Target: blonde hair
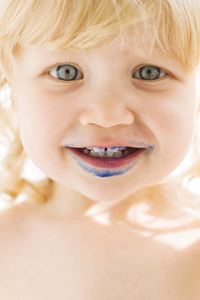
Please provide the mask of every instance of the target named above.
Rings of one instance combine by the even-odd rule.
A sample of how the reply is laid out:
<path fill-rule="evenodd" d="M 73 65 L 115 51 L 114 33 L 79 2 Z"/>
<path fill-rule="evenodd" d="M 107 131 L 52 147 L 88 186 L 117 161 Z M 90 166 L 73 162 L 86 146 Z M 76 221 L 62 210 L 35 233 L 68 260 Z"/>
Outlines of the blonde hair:
<path fill-rule="evenodd" d="M 200 62 L 200 2 L 196 0 L 93 0 L 50 0 L 46 1 L 34 0 L 2 0 L 0 6 L 0 84 L 2 88 L 9 84 L 12 72 L 14 55 L 24 46 L 28 44 L 47 44 L 58 49 L 68 49 L 76 51 L 80 49 L 91 50 L 109 38 L 121 37 L 122 45 L 126 42 L 126 32 L 130 29 L 136 30 L 137 26 L 143 27 L 150 39 L 142 41 L 144 47 L 150 51 L 154 45 L 159 46 L 166 55 L 176 59 L 189 71 L 193 70 Z M 0 110 L 0 125 L 1 143 L 8 145 L 8 151 L 1 163 L 0 176 L 0 192 L 10 199 L 14 200 L 22 193 L 26 194 L 27 198 L 41 203 L 48 200 L 50 194 L 52 181 L 48 179 L 35 183 L 29 181 L 21 177 L 21 172 L 26 162 L 27 157 L 20 141 L 19 131 L 12 106 L 6 109 L 1 105 Z M 187 178 L 200 175 L 200 164 L 196 161 L 181 175 Z M 157 185 L 158 193 L 162 185 Z M 155 186 L 151 188 L 155 195 Z"/>

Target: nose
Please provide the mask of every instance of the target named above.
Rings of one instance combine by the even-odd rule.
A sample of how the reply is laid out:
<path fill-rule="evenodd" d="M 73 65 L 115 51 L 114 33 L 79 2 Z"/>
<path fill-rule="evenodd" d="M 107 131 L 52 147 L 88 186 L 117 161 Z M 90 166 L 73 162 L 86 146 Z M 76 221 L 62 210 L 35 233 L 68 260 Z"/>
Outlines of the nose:
<path fill-rule="evenodd" d="M 128 108 L 124 100 L 116 97 L 110 93 L 106 96 L 104 92 L 104 94 L 96 92 L 96 97 L 95 97 L 93 93 L 93 99 L 90 97 L 91 102 L 86 106 L 80 115 L 80 122 L 83 126 L 94 125 L 100 126 L 106 128 L 121 125 L 131 125 L 134 121 L 134 115 L 132 111 Z M 96 99 L 94 101 L 94 96 Z"/>

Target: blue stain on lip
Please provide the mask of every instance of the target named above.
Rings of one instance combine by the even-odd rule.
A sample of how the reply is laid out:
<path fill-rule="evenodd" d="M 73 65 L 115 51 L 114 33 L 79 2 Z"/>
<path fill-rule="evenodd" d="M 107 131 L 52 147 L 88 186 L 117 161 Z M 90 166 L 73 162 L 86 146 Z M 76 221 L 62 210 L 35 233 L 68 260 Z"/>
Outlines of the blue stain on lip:
<path fill-rule="evenodd" d="M 115 169 L 110 170 L 106 169 L 97 169 L 93 167 L 88 166 L 88 165 L 83 163 L 79 158 L 73 155 L 72 156 L 81 168 L 83 170 L 89 173 L 99 177 L 105 177 L 118 176 L 123 174 L 127 172 L 131 169 L 132 166 L 127 167 L 125 168 L 117 169 L 113 170 Z"/>

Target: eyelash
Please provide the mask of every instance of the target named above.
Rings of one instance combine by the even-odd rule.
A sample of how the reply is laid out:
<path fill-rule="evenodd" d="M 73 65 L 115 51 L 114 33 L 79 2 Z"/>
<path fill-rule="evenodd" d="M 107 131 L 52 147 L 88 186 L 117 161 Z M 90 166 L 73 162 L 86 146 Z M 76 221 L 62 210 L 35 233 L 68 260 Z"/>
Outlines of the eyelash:
<path fill-rule="evenodd" d="M 140 66 L 137 70 L 132 73 L 136 75 L 135 79 L 136 78 L 137 80 L 148 81 L 157 81 L 164 77 L 165 77 L 168 75 L 165 71 L 158 67 L 153 65 L 142 65 L 144 66 Z M 62 65 L 58 65 L 50 70 L 48 73 L 51 76 L 59 80 L 64 81 L 73 81 L 78 78 L 72 78 L 72 77 L 69 79 L 68 80 L 61 78 L 62 73 L 61 73 L 62 69 L 63 66 L 72 67 L 73 69 L 74 75 L 75 73 L 76 77 L 79 72 L 78 69 L 74 65 L 68 64 L 60 64 Z M 146 79 L 145 80 L 144 76 L 146 72 L 146 75 L 152 75 L 151 73 L 153 73 L 154 77 L 153 79 L 148 78 Z M 154 78 L 159 74 L 164 76 L 162 76 L 158 78 Z M 56 74 L 59 70 L 61 74 L 59 74 L 58 73 L 58 78 Z M 81 79 L 80 77 L 78 80 L 83 79 L 83 75 Z M 151 69 L 154 68 L 154 71 L 152 72 Z M 67 73 L 63 74 L 66 75 Z"/>

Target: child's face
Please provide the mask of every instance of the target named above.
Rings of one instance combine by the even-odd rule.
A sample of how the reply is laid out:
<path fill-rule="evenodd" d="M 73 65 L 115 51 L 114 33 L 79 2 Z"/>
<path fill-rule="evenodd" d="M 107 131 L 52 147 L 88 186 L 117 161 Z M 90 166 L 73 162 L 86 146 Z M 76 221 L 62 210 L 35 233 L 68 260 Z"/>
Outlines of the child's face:
<path fill-rule="evenodd" d="M 198 100 L 197 85 L 197 72 L 187 73 L 178 62 L 164 56 L 157 48 L 150 56 L 136 46 L 134 37 L 129 41 L 132 48 L 121 51 L 119 41 L 106 51 L 101 53 L 81 51 L 76 53 L 68 51 L 53 51 L 43 46 L 28 46 L 15 58 L 15 70 L 12 81 L 13 97 L 16 101 L 22 142 L 26 151 L 30 157 L 56 185 L 68 193 L 70 189 L 98 201 L 110 201 L 119 200 L 127 197 L 142 187 L 161 182 L 182 161 L 188 150 L 191 142 L 194 127 L 196 110 Z M 153 150 L 148 150 L 136 159 L 129 169 L 121 168 L 117 177 L 114 170 L 102 169 L 92 167 L 86 170 L 86 166 L 80 166 L 65 146 L 83 147 L 113 143 L 117 145 L 121 143 L 131 145 L 132 141 L 148 146 L 153 145 Z M 152 65 L 147 69 L 143 65 Z M 54 78 L 60 76 L 63 80 Z M 59 71 L 58 65 L 62 65 Z"/>

